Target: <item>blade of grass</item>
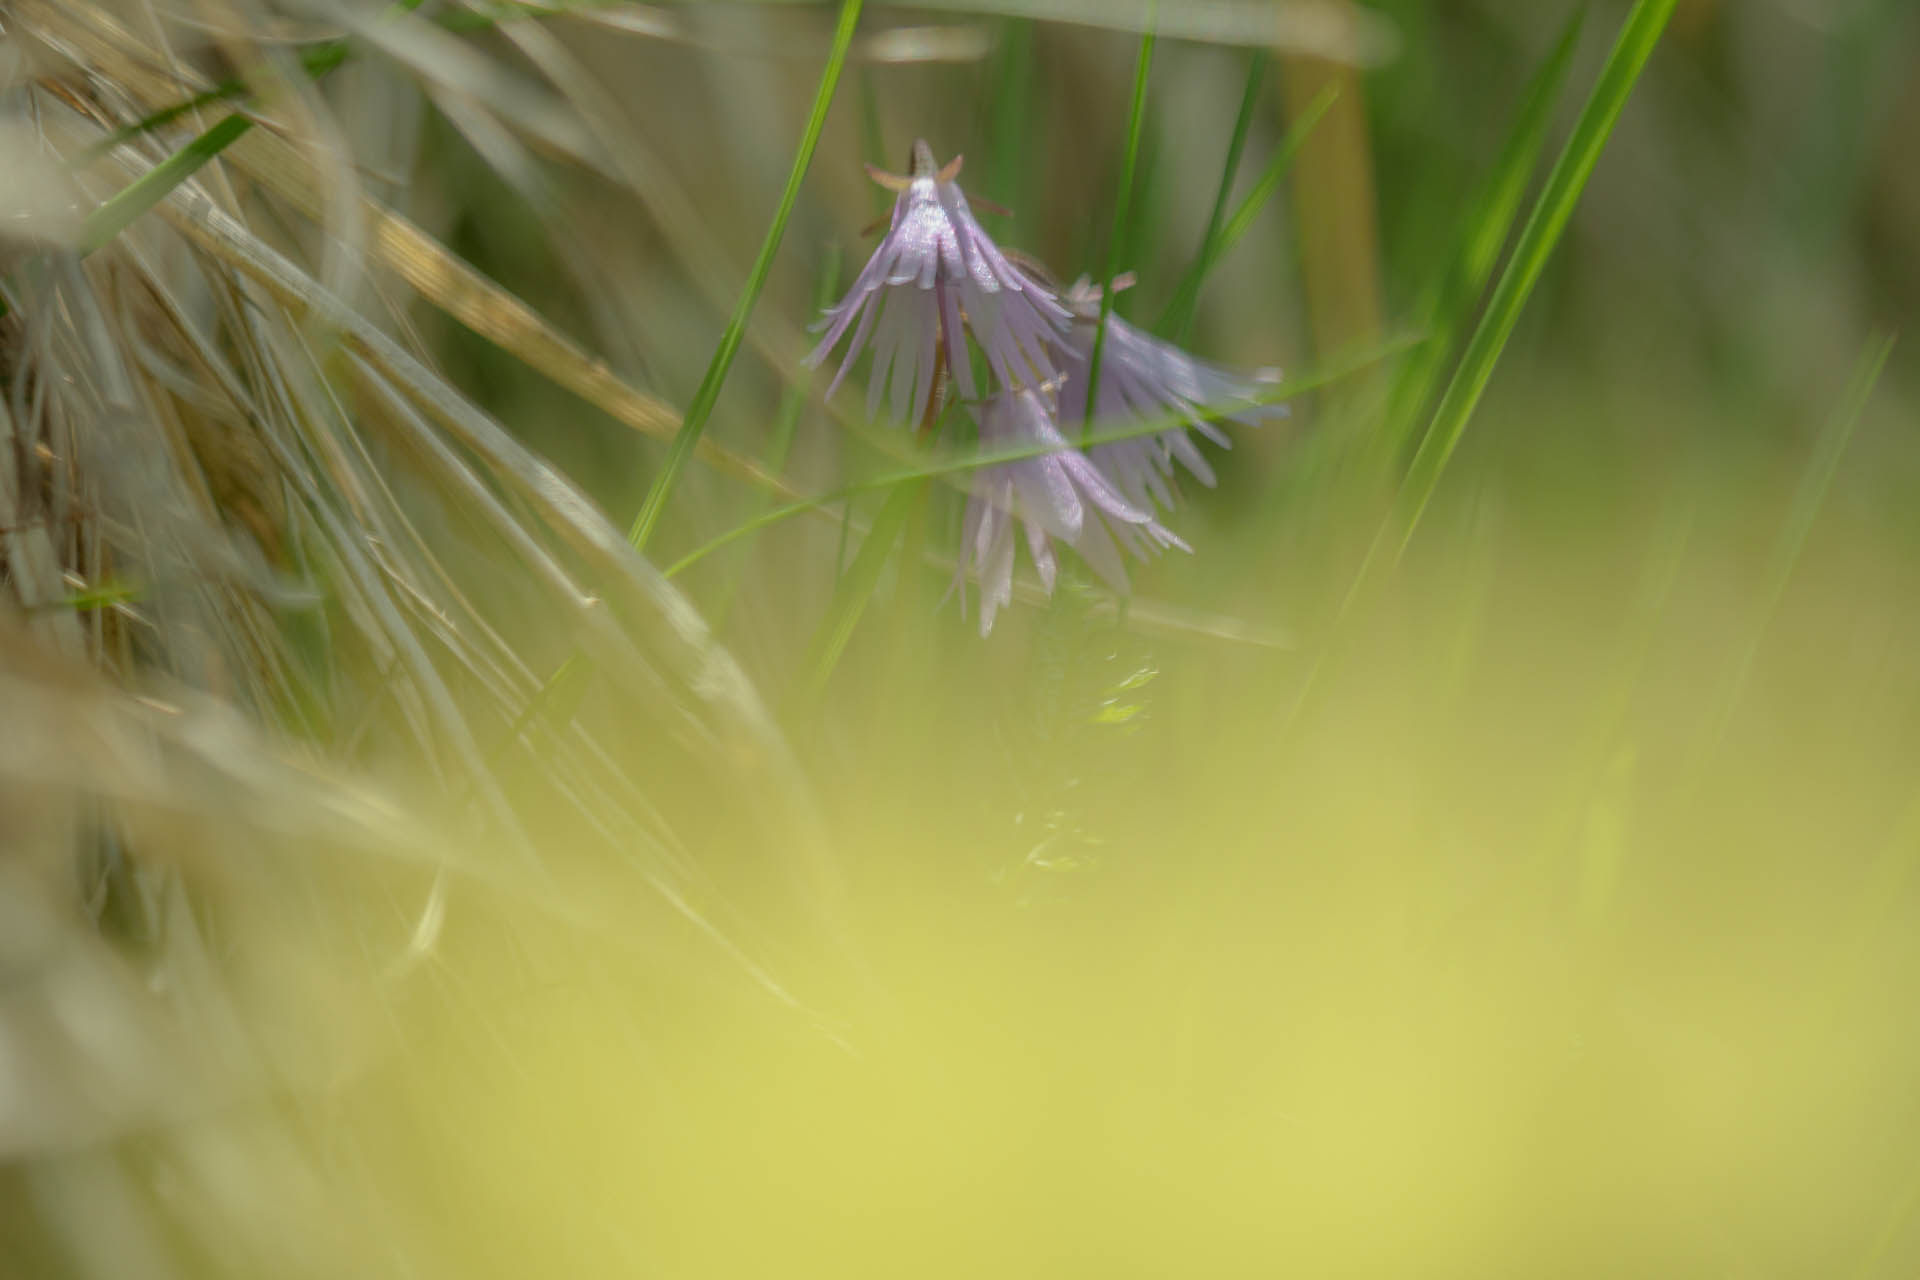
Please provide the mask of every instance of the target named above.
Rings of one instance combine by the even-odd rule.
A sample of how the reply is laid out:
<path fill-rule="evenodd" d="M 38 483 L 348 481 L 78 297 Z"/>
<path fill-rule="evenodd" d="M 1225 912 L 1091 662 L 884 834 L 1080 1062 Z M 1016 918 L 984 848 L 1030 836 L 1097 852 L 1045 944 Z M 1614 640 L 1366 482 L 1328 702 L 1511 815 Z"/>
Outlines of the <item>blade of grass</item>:
<path fill-rule="evenodd" d="M 1521 234 L 1520 240 L 1419 448 L 1396 502 L 1392 535 L 1396 562 L 1407 547 L 1527 302 L 1560 239 L 1630 95 L 1676 7 L 1677 0 L 1638 0 Z"/>
<path fill-rule="evenodd" d="M 1084 421 L 1089 435 L 1095 428 L 1095 407 L 1105 343 L 1114 301 L 1113 279 L 1116 272 L 1116 260 L 1123 247 L 1120 242 L 1129 224 L 1128 217 L 1142 129 L 1146 91 L 1155 40 L 1151 19 L 1141 41 L 1134 80 L 1123 163 L 1112 228 L 1100 274 L 1102 288 L 1100 310 L 1090 362 L 1085 399 Z"/>
<path fill-rule="evenodd" d="M 1064 448 L 1079 448 L 1155 435 L 1190 421 L 1183 411 L 1109 430 L 1066 446 L 1040 444 L 933 459 L 846 485 L 833 491 L 775 507 L 718 536 L 673 563 L 664 572 L 670 579 L 734 542 L 777 523 L 875 491 L 908 485 L 920 481 L 952 477 L 989 467 L 1046 455 Z M 1288 380 L 1283 393 L 1275 392 L 1265 402 L 1277 402 L 1338 381 L 1412 344 L 1410 340 L 1399 340 L 1316 374 Z"/>
<path fill-rule="evenodd" d="M 1267 202 L 1277 191 L 1302 146 L 1339 96 L 1338 86 L 1329 86 L 1318 95 L 1300 115 L 1270 159 L 1260 178 L 1226 223 L 1216 241 L 1212 257 L 1205 262 L 1195 286 L 1196 294 L 1205 275 L 1244 237 Z"/>
<path fill-rule="evenodd" d="M 114 146 L 162 128 L 197 110 L 223 102 L 250 96 L 252 87 L 242 78 L 230 78 L 203 92 L 152 112 L 141 119 L 114 132 L 90 149 L 90 156 L 104 155 Z M 346 41 L 332 41 L 299 51 L 298 61 L 309 76 L 318 79 L 343 63 L 350 51 Z"/>
<path fill-rule="evenodd" d="M 78 247 L 83 255 L 92 253 L 113 240 L 134 221 L 253 127 L 254 120 L 237 112 L 220 120 L 172 155 L 97 207 L 84 221 Z"/>
<path fill-rule="evenodd" d="M 1116 271 L 1123 266 L 1136 273 L 1151 262 L 1146 246 L 1167 237 L 1155 230 L 1168 207 L 1163 186 L 1164 173 L 1160 153 L 1163 131 L 1158 124 L 1161 108 L 1157 101 L 1148 99 L 1141 131 L 1139 154 L 1135 163 L 1125 231 L 1115 241 L 1114 261 Z M 1128 319 L 1142 295 L 1122 288 L 1115 293 L 1114 313 Z"/>
<path fill-rule="evenodd" d="M 69 608 L 82 612 L 106 608 L 139 600 L 144 590 L 138 585 L 110 578 L 106 582 L 74 593 L 64 598 L 45 605 L 29 607 L 29 613 L 36 609 Z"/>
<path fill-rule="evenodd" d="M 835 594 L 833 605 L 814 641 L 805 691 L 809 705 L 820 697 L 876 589 L 887 562 L 921 496 L 925 493 L 927 480 L 915 480 L 893 487 Z"/>
<path fill-rule="evenodd" d="M 1192 323 L 1199 287 L 1225 219 L 1227 206 L 1238 171 L 1270 57 L 1268 50 L 1260 49 L 1251 56 L 1243 94 L 1223 166 L 1221 177 L 1202 240 L 1192 266 L 1177 288 L 1157 326 L 1158 331 L 1177 343 L 1184 342 Z"/>
<path fill-rule="evenodd" d="M 1000 22 L 994 56 L 988 69 L 986 135 L 991 173 L 991 195 L 1016 213 L 1025 207 L 1036 130 L 1032 128 L 1035 84 L 1032 21 L 1020 19 L 1004 19 Z M 976 210 L 991 221 L 986 225 L 1000 232 L 1007 231 L 1009 219 L 999 214 Z"/>
<path fill-rule="evenodd" d="M 1860 357 L 1844 395 L 1817 444 L 1815 452 L 1796 491 L 1789 513 L 1769 560 L 1760 604 L 1738 653 L 1727 669 L 1727 677 L 1697 752 L 1693 775 L 1710 760 L 1723 740 L 1749 678 L 1763 638 L 1779 608 L 1812 527 L 1828 493 L 1841 460 L 1890 357 L 1895 341 L 1891 335 L 1877 338 Z"/>
<path fill-rule="evenodd" d="M 705 375 L 685 415 L 661 473 L 656 478 L 629 533 L 629 542 L 643 552 L 679 477 L 700 438 L 744 335 L 748 320 L 771 267 L 828 114 L 862 6 L 862 0 L 843 0 L 833 45 L 795 159 L 772 222 L 738 304 Z"/>
<path fill-rule="evenodd" d="M 237 111 L 215 123 L 174 154 L 97 207 L 84 221 L 79 247 L 83 257 L 108 243 L 130 224 L 249 131 L 256 122 L 253 116 Z M 202 106 L 247 92 L 243 81 L 230 80 L 187 101 L 161 110 L 102 141 L 94 151 L 102 155 L 123 140 L 161 126 Z M 318 80 L 344 63 L 351 52 L 348 41 L 336 40 L 303 52 L 298 61 L 310 77 Z M 391 11 L 402 12 L 416 8 L 421 0 L 398 0 Z"/>
<path fill-rule="evenodd" d="M 1586 15 L 1584 5 L 1572 15 L 1548 59 L 1527 87 L 1515 126 L 1496 163 L 1491 177 L 1464 222 L 1462 239 L 1448 269 L 1419 305 L 1417 313 L 1429 337 L 1401 366 L 1389 391 L 1379 452 L 1380 458 L 1397 458 L 1434 393 L 1460 333 L 1468 323 L 1517 220 L 1521 205 L 1544 148 L 1553 108 L 1559 98 Z"/>
<path fill-rule="evenodd" d="M 878 168 L 885 170 L 889 168 L 885 147 L 883 122 L 872 67 L 863 67 L 858 77 L 863 139 L 867 159 Z M 884 217 L 892 205 L 892 194 L 876 184 L 869 193 L 877 216 Z"/>
<path fill-rule="evenodd" d="M 768 473 L 776 476 L 783 473 L 812 385 L 811 371 L 788 388 L 784 396 L 761 463 Z M 745 561 L 734 563 L 733 570 L 710 610 L 710 624 L 716 633 L 721 632 L 736 600 L 745 569 Z M 829 244 L 814 298 L 816 311 L 825 309 L 832 301 L 839 287 L 840 253 L 837 244 Z M 767 500 L 757 497 L 756 504 L 764 511 Z"/>
<path fill-rule="evenodd" d="M 1438 408 L 1395 499 L 1337 610 L 1315 661 L 1303 681 L 1287 719 L 1297 721 L 1319 687 L 1359 608 L 1381 571 L 1398 565 L 1530 296 L 1567 225 L 1630 94 L 1675 9 L 1677 0 L 1637 0 L 1522 232 L 1518 244 Z"/>
<path fill-rule="evenodd" d="M 719 345 L 674 438 L 666 463 L 651 487 L 628 534 L 629 545 L 643 553 L 681 472 L 701 441 L 701 435 L 743 339 L 750 315 L 766 280 L 823 128 L 859 17 L 862 0 L 843 0 L 834 40 L 801 141 L 771 225 Z M 571 718 L 585 689 L 586 664 L 577 653 L 566 658 L 530 700 L 510 728 L 505 742 L 515 742 L 535 717 L 548 709 L 559 724 Z"/>

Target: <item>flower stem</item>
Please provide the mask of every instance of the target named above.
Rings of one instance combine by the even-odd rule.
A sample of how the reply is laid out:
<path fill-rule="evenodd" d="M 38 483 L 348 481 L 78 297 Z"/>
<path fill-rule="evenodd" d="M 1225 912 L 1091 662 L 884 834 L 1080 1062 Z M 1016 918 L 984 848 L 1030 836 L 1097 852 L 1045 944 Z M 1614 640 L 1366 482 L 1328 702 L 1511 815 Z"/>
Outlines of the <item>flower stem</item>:
<path fill-rule="evenodd" d="M 796 156 L 771 225 L 739 301 L 671 447 L 667 461 L 651 487 L 630 531 L 629 540 L 636 550 L 644 550 L 679 477 L 697 446 L 743 338 L 751 312 L 763 287 L 828 114 L 862 6 L 862 0 L 843 0 L 834 40 Z"/>
<path fill-rule="evenodd" d="M 1095 429 L 1096 389 L 1098 385 L 1106 336 L 1114 299 L 1113 281 L 1120 242 L 1127 225 L 1143 120 L 1145 95 L 1155 39 L 1151 18 L 1141 41 L 1133 89 L 1125 154 L 1113 225 L 1103 266 L 1100 313 L 1089 366 L 1085 409 L 1083 418 L 1085 435 L 1091 436 Z"/>

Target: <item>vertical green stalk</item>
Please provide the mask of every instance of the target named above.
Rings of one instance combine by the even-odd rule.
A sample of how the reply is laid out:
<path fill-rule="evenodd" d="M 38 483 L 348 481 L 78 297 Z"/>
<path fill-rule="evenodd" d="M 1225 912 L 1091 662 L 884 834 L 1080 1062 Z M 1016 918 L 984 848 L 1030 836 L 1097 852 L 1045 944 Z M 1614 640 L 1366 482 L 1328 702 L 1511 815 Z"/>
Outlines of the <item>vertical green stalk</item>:
<path fill-rule="evenodd" d="M 671 447 L 665 466 L 652 485 L 630 531 L 629 540 L 636 550 L 644 551 L 679 477 L 694 451 L 742 341 L 749 317 L 763 287 L 825 123 L 860 14 L 863 0 L 843 0 L 832 48 L 780 202 L 741 297 Z"/>
<path fill-rule="evenodd" d="M 1016 212 L 1026 208 L 1027 178 L 1032 171 L 1029 154 L 1036 132 L 1032 125 L 1034 107 L 1033 22 L 1025 19 L 1007 19 L 1002 22 L 997 53 L 987 87 L 990 97 L 987 135 L 992 197 Z M 997 214 L 975 211 L 995 221 L 989 224 L 1004 229 L 1008 220 Z"/>
<path fill-rule="evenodd" d="M 1529 220 L 1410 467 L 1396 503 L 1392 536 L 1395 561 L 1404 552 L 1425 510 L 1531 294 L 1566 227 L 1631 92 L 1674 11 L 1678 0 L 1638 0 Z"/>
<path fill-rule="evenodd" d="M 739 301 L 671 447 L 665 467 L 653 483 L 628 536 L 635 550 L 643 552 L 678 478 L 693 453 L 743 338 L 747 322 L 763 287 L 821 133 L 857 24 L 862 0 L 843 0 L 835 37 L 795 159 L 771 225 Z M 516 740 L 537 715 L 551 705 L 555 719 L 562 723 L 570 719 L 584 690 L 590 669 L 577 653 L 567 658 L 529 701 L 508 731 L 502 749 Z"/>
<path fill-rule="evenodd" d="M 912 515 L 925 496 L 930 481 L 919 479 L 895 486 L 888 495 L 847 573 L 842 577 L 833 604 L 813 644 L 803 698 L 809 707 L 818 701 L 879 584 L 881 576 Z M 913 566 L 902 564 L 903 577 Z"/>
<path fill-rule="evenodd" d="M 1250 229 L 1254 221 L 1289 172 L 1300 149 L 1338 97 L 1338 84 L 1327 86 L 1294 121 L 1251 190 L 1232 213 L 1209 231 L 1209 236 L 1161 320 L 1160 330 L 1177 342 L 1183 342 L 1194 317 L 1198 296 L 1210 272 Z"/>
<path fill-rule="evenodd" d="M 1338 607 L 1327 636 L 1297 696 L 1290 719 L 1297 719 L 1313 696 L 1379 574 L 1399 563 L 1533 290 L 1564 231 L 1628 99 L 1674 11 L 1678 0 L 1637 0 L 1524 228 L 1518 243 L 1396 495 L 1393 509 L 1371 542 L 1355 578 Z"/>
<path fill-rule="evenodd" d="M 1416 312 L 1427 339 L 1402 364 L 1390 388 L 1375 458 L 1398 461 L 1438 387 L 1459 336 L 1469 323 L 1509 239 L 1544 150 L 1553 109 L 1559 98 L 1585 18 L 1584 6 L 1571 16 L 1551 54 L 1524 92 L 1517 120 L 1488 180 L 1463 223 L 1459 246 L 1442 278 L 1429 288 Z"/>
<path fill-rule="evenodd" d="M 889 170 L 893 167 L 885 151 L 884 128 L 872 66 L 862 66 L 859 76 L 860 99 L 863 141 L 867 160 L 880 169 Z M 892 206 L 894 195 L 875 184 L 871 195 L 877 216 L 885 217 Z"/>
<path fill-rule="evenodd" d="M 1113 224 L 1101 273 L 1102 289 L 1099 319 L 1090 361 L 1083 429 L 1089 437 L 1095 429 L 1095 407 L 1107 330 L 1113 307 L 1113 280 L 1116 258 L 1121 248 L 1120 242 L 1129 224 L 1129 209 L 1143 123 L 1145 95 L 1155 39 L 1154 26 L 1151 19 L 1141 41 L 1133 89 L 1125 153 Z"/>
<path fill-rule="evenodd" d="M 1226 209 L 1242 158 L 1270 56 L 1263 48 L 1251 55 L 1243 95 L 1225 159 L 1219 184 L 1200 247 L 1194 258 L 1194 264 L 1170 301 L 1158 327 L 1163 334 L 1177 343 L 1184 342 L 1193 322 L 1198 292 L 1226 216 Z"/>
<path fill-rule="evenodd" d="M 1775 617 L 1813 525 L 1838 470 L 1840 462 L 1884 370 L 1896 339 L 1885 335 L 1873 342 L 1860 358 L 1842 400 L 1817 443 L 1815 454 L 1797 489 L 1786 523 L 1770 557 L 1760 606 L 1743 643 L 1727 667 L 1727 677 L 1695 758 L 1696 774 L 1718 748 L 1735 713 L 1757 657 L 1761 640 Z"/>
<path fill-rule="evenodd" d="M 762 459 L 762 465 L 769 474 L 777 476 L 784 472 L 813 383 L 813 370 L 801 371 L 790 385 L 782 401 Z M 716 634 L 721 633 L 737 599 L 746 566 L 746 557 L 736 559 L 731 573 L 709 612 L 710 625 Z M 830 244 L 822 267 L 814 301 L 816 312 L 831 305 L 839 286 L 841 258 L 837 244 Z M 771 505 L 770 499 L 757 498 L 758 514 L 763 514 Z"/>

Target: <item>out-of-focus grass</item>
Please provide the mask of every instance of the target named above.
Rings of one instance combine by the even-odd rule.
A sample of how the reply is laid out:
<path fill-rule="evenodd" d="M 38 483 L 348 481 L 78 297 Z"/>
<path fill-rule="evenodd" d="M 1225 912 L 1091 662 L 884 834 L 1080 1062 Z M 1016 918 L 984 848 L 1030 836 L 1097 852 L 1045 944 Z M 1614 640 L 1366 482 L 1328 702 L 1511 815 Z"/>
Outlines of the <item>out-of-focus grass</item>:
<path fill-rule="evenodd" d="M 1649 3 L 1575 18 L 1575 6 L 1162 4 L 1149 96 L 1130 114 L 1146 6 L 984 5 L 868 13 L 776 256 L 766 232 L 836 33 L 819 5 L 424 11 L 412 21 L 307 14 L 307 49 L 347 34 L 347 66 L 316 88 L 255 8 L 219 9 L 213 28 L 30 0 L 9 14 L 6 163 L 77 206 L 168 188 L 82 262 L 75 209 L 13 195 L 0 274 L 0 971 L 0 1275 L 1016 1274 L 1911 1274 L 1920 1263 L 1912 1090 L 1920 909 L 1912 343 L 1920 211 L 1899 144 L 1920 122 L 1908 8 Z M 798 362 L 807 321 L 863 257 L 874 206 L 858 161 L 919 136 L 968 158 L 968 190 L 1013 208 L 989 228 L 1071 279 L 1107 245 L 1202 356 L 1290 371 L 1297 416 L 1237 439 L 1175 525 L 1197 549 L 1147 567 L 1126 610 L 1072 574 L 1048 604 L 1030 586 L 985 643 L 939 597 L 951 572 L 966 430 L 920 452 L 822 405 Z M 1324 398 L 1314 378 L 1368 352 L 1315 350 L 1290 208 L 1267 198 L 1308 124 L 1281 109 L 1302 49 L 1364 56 L 1365 153 L 1392 344 Z M 185 156 L 252 57 L 278 68 L 250 134 L 187 174 Z M 545 673 L 577 649 L 596 667 L 571 724 L 532 715 Z M 621 537 L 680 433 L 684 467 L 639 560 Z M 1255 29 L 1286 42 L 1262 76 L 1237 44 Z M 1341 606 L 1383 526 L 1364 610 Z"/>

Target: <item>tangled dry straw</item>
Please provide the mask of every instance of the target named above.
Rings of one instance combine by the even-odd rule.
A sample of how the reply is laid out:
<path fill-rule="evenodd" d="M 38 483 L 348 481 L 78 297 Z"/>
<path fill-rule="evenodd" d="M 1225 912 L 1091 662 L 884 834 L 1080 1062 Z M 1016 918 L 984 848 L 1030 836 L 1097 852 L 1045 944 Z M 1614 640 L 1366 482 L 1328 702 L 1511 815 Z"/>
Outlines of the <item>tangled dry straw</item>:
<path fill-rule="evenodd" d="M 676 417 L 364 191 L 311 84 L 288 71 L 278 20 L 236 9 L 211 43 L 275 90 L 257 129 L 104 244 L 89 244 L 89 211 L 139 181 L 229 107 L 216 103 L 155 128 L 132 126 L 210 87 L 144 12 L 28 0 L 4 10 L 5 315 L 0 325 L 0 1148 L 8 1263 L 35 1275 L 362 1274 L 362 1249 L 395 1250 L 320 1170 L 348 1157 L 319 1151 L 287 1120 L 395 1049 L 392 1026 L 450 947 L 512 952 L 536 969 L 558 939 L 583 937 L 654 974 L 663 958 L 801 1010 L 767 966 L 770 951 L 807 946 L 752 928 L 756 893 L 806 901 L 829 916 L 834 892 L 795 764 L 754 689 L 686 602 L 577 488 L 433 370 L 404 323 L 407 288 L 639 430 L 670 435 Z M 577 649 L 596 670 L 593 705 L 578 717 L 544 716 L 532 702 L 556 663 Z M 704 817 L 698 862 L 682 849 L 684 823 L 725 797 L 723 830 Z M 754 466 L 709 449 L 709 460 L 751 476 Z"/>

